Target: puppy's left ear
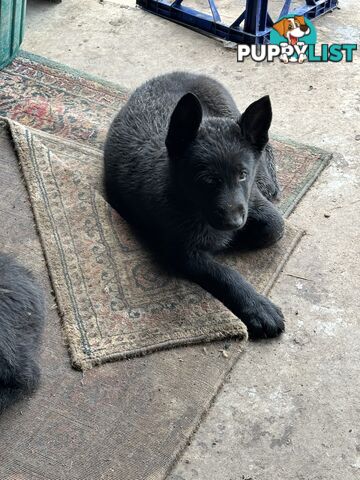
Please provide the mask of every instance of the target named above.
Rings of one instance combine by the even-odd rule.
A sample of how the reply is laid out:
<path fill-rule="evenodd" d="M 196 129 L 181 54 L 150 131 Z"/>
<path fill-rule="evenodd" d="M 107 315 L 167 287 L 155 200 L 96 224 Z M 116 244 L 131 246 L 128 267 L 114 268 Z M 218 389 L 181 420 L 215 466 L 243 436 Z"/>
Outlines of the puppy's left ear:
<path fill-rule="evenodd" d="M 238 121 L 243 137 L 258 150 L 262 150 L 266 145 L 269 139 L 268 134 L 272 119 L 272 110 L 269 96 L 264 96 L 250 105 L 241 116 Z"/>
<path fill-rule="evenodd" d="M 287 31 L 288 22 L 287 19 L 284 19 L 274 24 L 272 28 L 276 30 L 281 36 L 285 36 Z"/>

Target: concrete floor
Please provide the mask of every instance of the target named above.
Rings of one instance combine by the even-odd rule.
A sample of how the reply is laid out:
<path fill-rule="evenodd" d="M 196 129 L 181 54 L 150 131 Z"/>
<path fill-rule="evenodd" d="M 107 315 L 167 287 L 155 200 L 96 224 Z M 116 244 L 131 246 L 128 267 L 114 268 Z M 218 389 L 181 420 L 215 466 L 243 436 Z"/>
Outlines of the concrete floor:
<path fill-rule="evenodd" d="M 283 308 L 287 321 L 287 333 L 279 340 L 250 344 L 184 455 L 170 476 L 171 480 L 215 479 L 232 480 L 352 480 L 360 478 L 360 354 L 359 301 L 360 275 L 359 254 L 360 165 L 358 161 L 360 146 L 360 75 L 358 54 L 352 64 L 310 64 L 298 65 L 237 63 L 235 53 L 215 41 L 134 8 L 132 0 L 116 0 L 102 4 L 94 0 L 65 0 L 61 5 L 29 0 L 27 33 L 23 48 L 132 88 L 153 75 L 176 69 L 184 69 L 211 74 L 228 86 L 242 110 L 250 102 L 267 93 L 271 96 L 274 112 L 272 133 L 343 154 L 325 171 L 292 216 L 292 220 L 308 231 L 272 292 L 271 298 Z M 357 0 L 342 0 L 341 9 L 316 21 L 320 42 L 359 42 L 359 9 Z"/>

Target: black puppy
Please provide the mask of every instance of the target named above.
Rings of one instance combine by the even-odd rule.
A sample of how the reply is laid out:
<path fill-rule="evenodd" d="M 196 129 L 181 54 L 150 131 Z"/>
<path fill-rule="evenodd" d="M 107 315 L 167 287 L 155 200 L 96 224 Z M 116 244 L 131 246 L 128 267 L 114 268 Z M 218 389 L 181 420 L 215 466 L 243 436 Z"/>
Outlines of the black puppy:
<path fill-rule="evenodd" d="M 8 256 L 0 253 L 0 413 L 11 404 L 34 391 L 38 385 L 40 373 L 37 361 L 38 350 L 44 321 L 44 303 L 42 293 L 31 273 Z"/>
<path fill-rule="evenodd" d="M 199 284 L 221 301 L 245 323 L 252 337 L 273 337 L 284 331 L 284 320 L 280 309 L 254 289 L 238 272 L 217 262 L 211 254 L 231 246 L 257 248 L 270 245 L 278 240 L 283 234 L 284 223 L 279 213 L 269 200 L 277 196 L 278 188 L 268 140 L 268 131 L 273 117 L 269 97 L 264 97 L 250 105 L 241 116 L 229 92 L 216 81 L 205 76 L 177 72 L 152 79 L 138 88 L 113 121 L 105 144 L 105 187 L 109 202 L 124 218 L 140 230 L 141 235 L 164 257 L 166 262 L 187 278 Z"/>

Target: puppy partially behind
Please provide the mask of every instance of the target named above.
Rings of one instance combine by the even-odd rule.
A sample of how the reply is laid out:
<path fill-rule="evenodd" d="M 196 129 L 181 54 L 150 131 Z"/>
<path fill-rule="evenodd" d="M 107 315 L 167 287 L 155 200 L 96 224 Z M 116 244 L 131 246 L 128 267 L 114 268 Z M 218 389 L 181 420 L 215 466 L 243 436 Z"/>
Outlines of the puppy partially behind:
<path fill-rule="evenodd" d="M 37 360 L 43 327 L 45 312 L 44 301 L 42 291 L 31 273 L 8 255 L 0 254 L 0 414 L 9 406 L 32 392 L 37 388 L 40 377 L 40 372 Z"/>
<path fill-rule="evenodd" d="M 138 88 L 118 114 L 111 125 L 105 145 L 104 160 L 104 174 L 105 188 L 109 202 L 149 243 L 156 253 L 179 274 L 197 283 L 221 301 L 246 324 L 251 337 L 275 337 L 284 330 L 284 320 L 280 309 L 259 293 L 235 270 L 217 261 L 213 254 L 230 247 L 261 248 L 272 244 L 282 237 L 284 225 L 282 217 L 272 203 L 279 191 L 268 136 L 272 113 L 269 97 L 264 97 L 250 105 L 241 115 L 228 91 L 219 83 L 209 77 L 182 72 L 176 72 L 152 79 Z"/>

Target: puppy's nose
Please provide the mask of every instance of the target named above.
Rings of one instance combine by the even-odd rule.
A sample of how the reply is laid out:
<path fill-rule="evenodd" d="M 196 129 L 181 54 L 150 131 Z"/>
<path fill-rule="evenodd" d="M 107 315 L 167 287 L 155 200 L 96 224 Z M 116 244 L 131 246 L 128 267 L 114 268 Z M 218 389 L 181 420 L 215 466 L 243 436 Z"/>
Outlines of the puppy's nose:
<path fill-rule="evenodd" d="M 245 213 L 243 212 L 235 212 L 231 217 L 228 222 L 229 228 L 235 230 L 240 228 L 243 226 L 245 219 Z"/>
<path fill-rule="evenodd" d="M 245 218 L 245 214 L 242 210 L 242 212 L 238 212 L 234 217 L 234 220 L 235 222 L 238 226 L 239 227 L 243 225 Z"/>

